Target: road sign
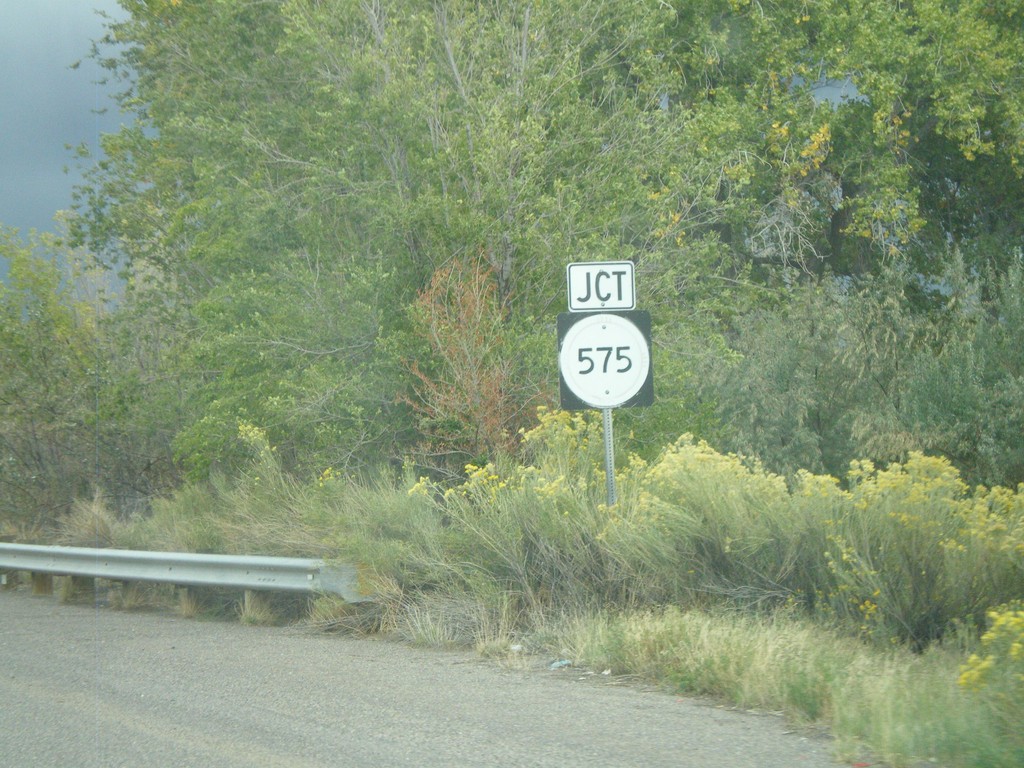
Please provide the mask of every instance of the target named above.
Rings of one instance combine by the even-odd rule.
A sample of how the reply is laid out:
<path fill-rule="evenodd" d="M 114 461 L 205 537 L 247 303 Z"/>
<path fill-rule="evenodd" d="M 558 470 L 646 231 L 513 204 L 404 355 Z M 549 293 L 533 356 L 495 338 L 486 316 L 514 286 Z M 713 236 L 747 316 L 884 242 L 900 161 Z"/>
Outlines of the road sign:
<path fill-rule="evenodd" d="M 588 262 L 572 263 L 567 266 L 568 305 L 570 312 L 623 310 L 631 310 L 635 308 L 635 288 L 634 265 L 630 260 L 616 262 Z"/>
<path fill-rule="evenodd" d="M 653 401 L 653 371 L 650 347 L 650 314 L 636 310 L 616 313 L 562 313 L 558 316 L 559 360 L 561 407 L 566 410 L 599 409 L 651 405 Z"/>

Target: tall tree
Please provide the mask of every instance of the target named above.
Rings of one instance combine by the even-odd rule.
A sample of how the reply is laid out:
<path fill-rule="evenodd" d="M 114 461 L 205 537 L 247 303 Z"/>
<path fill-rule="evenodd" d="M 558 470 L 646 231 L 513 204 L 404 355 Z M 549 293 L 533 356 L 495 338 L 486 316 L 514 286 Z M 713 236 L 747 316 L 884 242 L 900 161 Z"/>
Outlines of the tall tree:
<path fill-rule="evenodd" d="M 655 312 L 660 406 L 636 420 L 646 440 L 707 421 L 690 397 L 696 358 L 728 354 L 723 337 L 745 313 L 786 303 L 791 282 L 828 274 L 871 276 L 897 263 L 937 276 L 951 239 L 972 265 L 1005 269 L 1008 243 L 1019 236 L 1022 52 L 1017 4 L 978 1 L 870 2 L 569 0 L 492 2 L 475 0 L 124 0 L 131 17 L 110 30 L 121 47 L 109 65 L 132 74 L 123 104 L 141 115 L 137 126 L 105 140 L 106 157 L 80 194 L 78 236 L 128 269 L 159 270 L 174 291 L 191 410 L 176 439 L 181 459 L 199 469 L 230 458 L 237 419 L 257 420 L 304 465 L 399 453 L 411 436 L 409 406 L 428 372 L 445 368 L 441 348 L 431 347 L 414 309 L 440 278 L 470 281 L 450 295 L 468 295 L 481 263 L 528 366 L 520 375 L 545 381 L 534 365 L 551 346 L 552 318 L 562 304 L 564 264 L 576 260 L 629 258 L 636 262 L 641 304 Z M 936 299 L 908 289 L 916 312 L 934 311 Z"/>
<path fill-rule="evenodd" d="M 25 244 L 14 229 L 0 228 L 0 252 L 10 265 L 7 283 L 0 283 L 0 518 L 31 529 L 43 525 L 64 511 L 76 495 L 86 495 L 96 479 L 98 456 L 91 431 L 86 429 L 96 392 L 92 382 L 97 374 L 96 339 L 96 313 L 91 305 L 75 298 L 64 267 L 58 261 L 54 244 L 33 237 Z M 36 250 L 49 250 L 46 256 L 36 254 Z"/>

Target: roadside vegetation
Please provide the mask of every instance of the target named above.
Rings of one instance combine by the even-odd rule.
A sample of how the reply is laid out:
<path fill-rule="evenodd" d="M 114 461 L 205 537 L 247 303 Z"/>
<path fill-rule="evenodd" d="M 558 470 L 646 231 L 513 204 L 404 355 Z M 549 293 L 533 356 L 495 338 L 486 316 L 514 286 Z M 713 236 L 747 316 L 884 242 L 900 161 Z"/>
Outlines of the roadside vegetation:
<path fill-rule="evenodd" d="M 377 601 L 369 611 L 326 596 L 312 603 L 307 622 L 325 631 L 374 632 L 429 646 L 468 647 L 503 661 L 530 653 L 652 682 L 683 693 L 706 695 L 742 708 L 782 712 L 801 725 L 827 725 L 844 755 L 866 748 L 896 767 L 932 760 L 947 766 L 1017 766 L 1024 756 L 1018 721 L 1024 713 L 1024 605 L 1020 601 L 1024 547 L 1024 489 L 967 487 L 947 460 L 916 454 L 883 470 L 857 461 L 844 480 L 802 473 L 792 482 L 686 436 L 651 461 L 623 455 L 617 505 L 605 505 L 599 418 L 553 410 L 522 436 L 522 451 L 491 464 L 468 466 L 463 483 L 446 486 L 409 473 L 352 479 L 326 471 L 302 481 L 282 472 L 276 452 L 259 429 L 245 425 L 239 433 L 251 452 L 248 467 L 233 479 L 190 485 L 155 503 L 152 513 L 120 521 L 98 500 L 78 506 L 62 525 L 62 541 L 151 549 L 327 556 L 362 563 Z M 253 611 L 241 619 L 263 624 L 273 617 Z"/>
<path fill-rule="evenodd" d="M 1024 54 L 1020 2 L 779 0 L 321 0 L 121 0 L 125 11 L 93 52 L 122 90 L 123 129 L 102 138 L 102 156 L 78 153 L 86 174 L 58 236 L 0 230 L 0 253 L 10 266 L 0 290 L 0 537 L 23 541 L 187 551 L 318 556 L 360 562 L 378 602 L 368 612 L 322 597 L 310 608 L 310 624 L 509 656 L 515 647 L 831 727 L 845 749 L 862 740 L 895 765 L 1021 766 L 1024 658 Z M 605 505 L 600 426 L 589 415 L 558 412 L 557 337 L 568 261 L 633 261 L 638 305 L 652 314 L 655 405 L 616 411 L 619 503 Z M 274 619 L 266 604 L 228 602 L 228 611 L 256 624 Z M 204 615 L 200 595 L 182 594 L 182 612 Z M 146 595 L 122 593 L 118 605 L 137 605 Z"/>

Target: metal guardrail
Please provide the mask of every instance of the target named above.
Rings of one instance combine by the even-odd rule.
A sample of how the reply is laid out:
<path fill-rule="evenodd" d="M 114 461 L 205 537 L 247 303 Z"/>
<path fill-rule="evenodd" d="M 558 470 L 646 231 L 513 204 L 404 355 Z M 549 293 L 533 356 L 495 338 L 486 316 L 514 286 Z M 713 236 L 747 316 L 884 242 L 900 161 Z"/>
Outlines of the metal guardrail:
<path fill-rule="evenodd" d="M 348 602 L 363 602 L 373 599 L 360 590 L 358 568 L 350 565 L 330 565 L 321 560 L 303 558 L 202 554 L 32 545 L 0 543 L 0 569 L 43 574 L 72 576 L 130 582 L 155 582 L 186 586 L 223 587 L 259 591 L 282 591 L 317 594 L 322 593 L 338 595 Z"/>

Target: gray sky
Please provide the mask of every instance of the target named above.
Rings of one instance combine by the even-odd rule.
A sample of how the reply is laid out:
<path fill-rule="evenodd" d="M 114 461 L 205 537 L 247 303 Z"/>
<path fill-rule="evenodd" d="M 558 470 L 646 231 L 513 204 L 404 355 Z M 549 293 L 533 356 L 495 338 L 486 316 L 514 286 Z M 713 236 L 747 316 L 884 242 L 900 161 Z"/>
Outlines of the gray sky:
<path fill-rule="evenodd" d="M 107 96 L 111 89 L 95 84 L 105 73 L 87 58 L 92 41 L 104 35 L 104 21 L 96 12 L 97 8 L 119 19 L 124 13 L 115 0 L 0 0 L 0 224 L 18 228 L 24 236 L 31 229 L 53 231 L 54 213 L 70 207 L 72 186 L 80 179 L 72 153 L 64 146 L 85 143 L 96 153 L 100 133 L 114 132 L 125 118 Z M 94 110 L 107 107 L 107 114 L 97 115 Z M 83 61 L 78 70 L 69 68 L 77 61 Z M 4 264 L 0 264 L 0 277 L 5 271 Z"/>

